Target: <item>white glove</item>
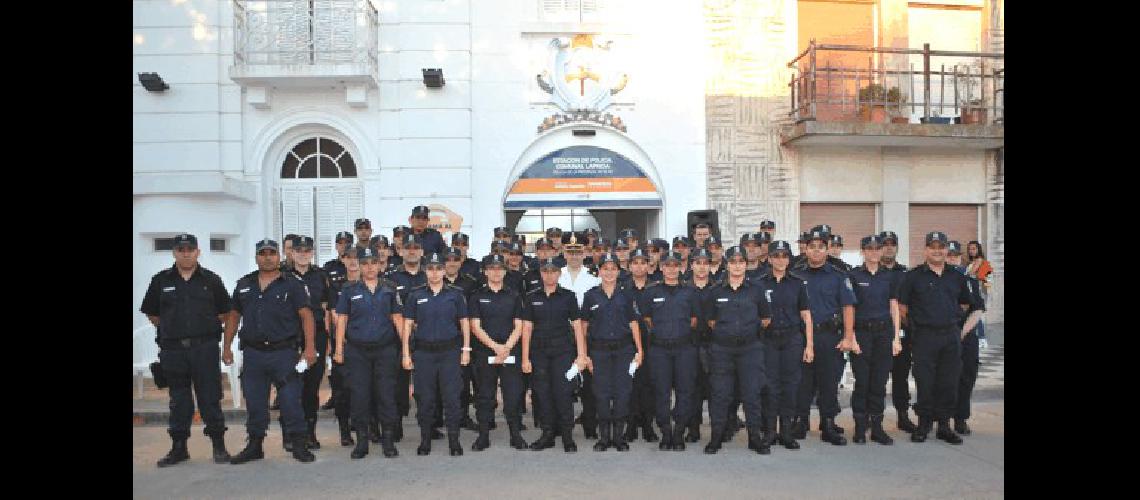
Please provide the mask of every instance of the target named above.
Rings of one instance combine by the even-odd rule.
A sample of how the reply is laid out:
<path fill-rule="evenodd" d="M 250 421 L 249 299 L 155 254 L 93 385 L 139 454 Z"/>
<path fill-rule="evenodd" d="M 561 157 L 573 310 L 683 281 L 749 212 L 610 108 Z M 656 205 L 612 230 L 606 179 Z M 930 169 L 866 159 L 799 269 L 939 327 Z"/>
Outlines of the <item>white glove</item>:
<path fill-rule="evenodd" d="M 638 368 L 638 366 L 636 362 L 632 360 L 629 366 L 628 372 L 631 377 L 634 376 L 635 373 Z"/>
<path fill-rule="evenodd" d="M 302 373 L 306 371 L 308 367 L 308 365 L 307 361 L 303 358 L 296 364 L 295 368 L 298 373 Z"/>
<path fill-rule="evenodd" d="M 986 338 L 980 338 L 978 341 L 979 350 L 984 350 L 988 348 L 988 342 Z"/>
<path fill-rule="evenodd" d="M 576 363 L 572 363 L 571 367 L 565 374 L 565 378 L 569 381 L 579 374 L 579 369 Z"/>

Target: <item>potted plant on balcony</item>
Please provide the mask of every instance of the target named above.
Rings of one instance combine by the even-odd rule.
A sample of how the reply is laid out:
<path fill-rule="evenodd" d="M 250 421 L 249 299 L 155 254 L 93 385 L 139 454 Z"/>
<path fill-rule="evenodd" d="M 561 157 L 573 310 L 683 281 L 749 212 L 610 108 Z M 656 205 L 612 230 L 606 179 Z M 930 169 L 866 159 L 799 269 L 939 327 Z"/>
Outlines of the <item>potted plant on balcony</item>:
<path fill-rule="evenodd" d="M 887 122 L 887 103 L 891 104 L 892 108 L 897 108 L 898 104 L 901 100 L 901 93 L 897 87 L 892 87 L 888 90 L 879 84 L 871 84 L 859 90 L 860 112 L 860 117 L 863 121 L 879 123 L 883 123 Z"/>
<path fill-rule="evenodd" d="M 985 124 L 987 120 L 987 111 L 985 107 L 984 99 L 979 98 L 963 102 L 961 108 L 961 124 Z"/>

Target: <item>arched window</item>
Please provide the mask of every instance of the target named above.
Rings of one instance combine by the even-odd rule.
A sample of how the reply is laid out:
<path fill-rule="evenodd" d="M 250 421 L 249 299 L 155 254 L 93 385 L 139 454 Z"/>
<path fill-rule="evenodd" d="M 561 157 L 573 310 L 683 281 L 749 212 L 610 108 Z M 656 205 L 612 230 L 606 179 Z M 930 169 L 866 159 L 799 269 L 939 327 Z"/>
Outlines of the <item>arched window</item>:
<path fill-rule="evenodd" d="M 300 142 L 287 153 L 282 165 L 281 179 L 326 179 L 353 178 L 357 177 L 356 166 L 351 154 L 339 143 L 326 137 L 314 137 Z"/>

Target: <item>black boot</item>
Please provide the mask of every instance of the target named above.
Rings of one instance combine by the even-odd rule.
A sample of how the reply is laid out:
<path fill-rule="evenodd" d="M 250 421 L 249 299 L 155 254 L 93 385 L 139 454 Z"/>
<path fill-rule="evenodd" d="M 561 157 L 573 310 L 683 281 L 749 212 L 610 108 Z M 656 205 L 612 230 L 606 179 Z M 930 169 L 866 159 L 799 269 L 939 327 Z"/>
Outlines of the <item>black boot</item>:
<path fill-rule="evenodd" d="M 392 435 L 393 442 L 401 442 L 404 436 L 402 424 L 402 418 L 398 417 L 396 421 L 393 426 Z"/>
<path fill-rule="evenodd" d="M 571 423 L 570 425 L 563 427 L 561 434 L 564 450 L 567 453 L 573 453 L 577 451 L 577 447 L 572 435 L 573 429 L 573 424 Z"/>
<path fill-rule="evenodd" d="M 643 439 L 647 442 L 657 442 L 660 438 L 656 433 L 653 428 L 653 419 L 647 416 L 643 420 L 643 430 L 642 428 Z"/>
<path fill-rule="evenodd" d="M 480 422 L 478 426 L 478 436 L 472 447 L 472 451 L 482 451 L 488 447 L 489 447 L 489 424 L 486 422 Z"/>
<path fill-rule="evenodd" d="M 854 420 L 854 428 L 852 442 L 858 444 L 865 444 L 866 440 L 867 422 L 868 418 L 866 414 L 857 413 L 853 414 Z"/>
<path fill-rule="evenodd" d="M 972 432 L 967 423 L 967 419 L 956 418 L 954 424 L 953 428 L 956 433 L 964 436 L 968 436 Z"/>
<path fill-rule="evenodd" d="M 792 429 L 794 426 L 792 422 L 794 417 L 780 416 L 779 419 L 779 436 L 781 444 L 787 449 L 792 450 L 800 449 L 800 446 L 793 436 Z"/>
<path fill-rule="evenodd" d="M 398 427 L 394 425 L 386 425 L 382 432 L 382 438 L 381 443 L 383 455 L 387 458 L 393 458 L 398 456 L 398 451 L 395 446 L 394 435 L 394 429 Z"/>
<path fill-rule="evenodd" d="M 350 446 L 354 444 L 348 419 L 340 418 L 342 419 L 338 419 L 338 424 L 340 435 L 340 444 L 343 446 Z"/>
<path fill-rule="evenodd" d="M 885 431 L 882 426 L 883 415 L 870 415 L 869 420 L 870 420 L 871 440 L 882 445 L 893 445 L 893 440 Z"/>
<path fill-rule="evenodd" d="M 907 407 L 897 408 L 897 427 L 898 429 L 908 433 L 913 433 L 917 430 L 915 424 L 909 419 Z"/>
<path fill-rule="evenodd" d="M 695 443 L 699 442 L 701 438 L 700 429 L 700 424 L 694 420 L 695 421 L 688 426 L 688 431 L 685 437 L 685 442 L 691 443 Z"/>
<path fill-rule="evenodd" d="M 741 427 L 741 423 L 738 416 L 734 414 L 730 414 L 727 420 L 725 429 L 723 434 L 722 441 L 726 443 L 732 440 Z"/>
<path fill-rule="evenodd" d="M 769 416 L 763 419 L 763 438 L 769 448 L 777 441 L 777 434 L 776 430 L 777 424 L 777 417 Z"/>
<path fill-rule="evenodd" d="M 924 417 L 920 415 L 918 418 L 919 422 L 917 427 L 911 435 L 911 442 L 920 443 L 925 441 L 931 429 L 932 424 L 928 417 Z"/>
<path fill-rule="evenodd" d="M 724 441 L 723 437 L 724 435 L 724 428 L 718 428 L 714 426 L 711 431 L 710 440 L 704 449 L 704 454 L 714 454 L 719 451 Z"/>
<path fill-rule="evenodd" d="M 530 445 L 530 449 L 534 451 L 540 451 L 554 446 L 556 436 L 552 429 L 548 428 L 543 428 L 540 437 Z"/>
<path fill-rule="evenodd" d="M 672 426 L 668 424 L 665 426 L 661 427 L 662 434 L 659 445 L 659 450 L 668 451 L 672 449 Z"/>
<path fill-rule="evenodd" d="M 230 464 L 242 464 L 253 460 L 264 459 L 264 453 L 262 447 L 264 436 L 254 437 L 250 435 L 246 447 L 230 460 Z"/>
<path fill-rule="evenodd" d="M 461 418 L 460 425 L 461 428 L 473 431 L 477 431 L 478 427 L 477 423 L 470 417 L 469 412 L 465 410 Z"/>
<path fill-rule="evenodd" d="M 963 442 L 962 438 L 950 427 L 949 419 L 943 419 L 938 422 L 936 437 L 950 444 L 958 445 Z"/>
<path fill-rule="evenodd" d="M 521 422 L 508 422 L 508 427 L 510 435 L 510 446 L 517 450 L 523 450 L 528 449 L 528 443 L 523 438 L 520 431 L 521 427 Z"/>
<path fill-rule="evenodd" d="M 810 415 L 798 415 L 794 417 L 791 428 L 791 436 L 792 438 L 801 440 L 806 439 L 807 430 L 810 424 Z"/>
<path fill-rule="evenodd" d="M 673 430 L 672 439 L 672 451 L 684 451 L 686 447 L 684 439 L 684 427 L 678 426 Z"/>
<path fill-rule="evenodd" d="M 440 427 L 434 427 L 434 425 L 431 429 L 431 438 L 434 440 L 439 440 L 444 439 L 445 435 L 440 429 Z"/>
<path fill-rule="evenodd" d="M 350 459 L 360 459 L 367 455 L 369 451 L 369 438 L 368 431 L 358 430 L 356 432 L 357 437 L 356 438 L 355 446 L 350 455 Z"/>
<path fill-rule="evenodd" d="M 624 452 L 629 450 L 629 446 L 625 436 L 626 436 L 625 429 L 628 423 L 626 419 L 618 419 L 611 421 L 613 428 L 612 433 L 613 445 L 616 451 Z"/>
<path fill-rule="evenodd" d="M 634 442 L 638 437 L 638 427 L 639 417 L 632 414 L 625 420 L 625 431 L 623 437 L 625 442 Z"/>
<path fill-rule="evenodd" d="M 317 424 L 317 419 L 313 418 L 307 422 L 308 424 L 308 431 L 306 437 L 306 442 L 307 448 L 312 449 L 320 449 L 321 446 L 319 441 L 318 441 L 315 433 L 315 429 Z"/>
<path fill-rule="evenodd" d="M 417 455 L 422 456 L 429 455 L 431 451 L 432 429 L 431 427 L 421 427 L 421 442 L 417 449 Z"/>
<path fill-rule="evenodd" d="M 599 451 L 597 452 L 606 451 L 612 444 L 612 425 L 610 421 L 605 420 L 601 420 L 598 422 L 599 428 L 599 438 L 593 447 L 594 451 Z"/>
<path fill-rule="evenodd" d="M 379 424 L 377 420 L 371 420 L 369 426 L 369 438 L 372 443 L 379 444 L 381 439 L 381 432 L 379 428 Z"/>
<path fill-rule="evenodd" d="M 840 427 L 834 423 L 834 418 L 832 418 L 831 427 L 832 432 L 836 434 L 840 434 L 840 435 L 844 434 L 844 430 Z M 819 430 L 822 432 L 824 429 L 824 423 L 825 425 L 824 419 L 820 418 Z"/>
<path fill-rule="evenodd" d="M 489 422 L 488 427 L 489 430 L 493 430 L 497 429 L 497 425 L 495 419 L 492 417 Z"/>
<path fill-rule="evenodd" d="M 225 447 L 224 434 L 210 435 L 213 451 L 213 458 L 214 462 L 220 464 L 227 463 L 231 460 L 231 456 Z"/>
<path fill-rule="evenodd" d="M 747 430 L 748 440 L 748 448 L 753 450 L 760 454 L 765 455 L 770 454 L 770 445 L 764 435 L 762 429 L 753 427 L 749 427 Z"/>
<path fill-rule="evenodd" d="M 463 449 L 459 440 L 459 430 L 453 431 L 448 430 L 447 436 L 450 456 L 463 456 Z"/>
<path fill-rule="evenodd" d="M 294 449 L 294 443 L 289 434 L 285 432 L 284 427 L 283 420 L 281 426 L 282 441 L 283 449 L 288 453 L 292 453 Z"/>
<path fill-rule="evenodd" d="M 292 456 L 297 460 L 303 463 L 313 462 L 315 460 L 315 456 L 308 450 L 307 445 L 308 437 L 305 432 L 295 433 L 292 437 L 293 447 Z"/>
<path fill-rule="evenodd" d="M 843 446 L 847 444 L 846 438 L 834 432 L 834 417 L 828 417 L 826 418 L 822 418 L 821 433 L 821 440 L 825 441 L 837 446 Z"/>
<path fill-rule="evenodd" d="M 597 429 L 598 423 L 594 418 L 583 415 L 584 416 L 580 416 L 581 422 L 580 422 L 586 439 L 598 439 L 599 437 Z"/>
<path fill-rule="evenodd" d="M 160 468 L 171 466 L 186 460 L 190 459 L 186 444 L 188 438 L 176 438 L 172 440 L 172 447 L 168 454 L 161 459 L 157 461 L 157 466 Z"/>

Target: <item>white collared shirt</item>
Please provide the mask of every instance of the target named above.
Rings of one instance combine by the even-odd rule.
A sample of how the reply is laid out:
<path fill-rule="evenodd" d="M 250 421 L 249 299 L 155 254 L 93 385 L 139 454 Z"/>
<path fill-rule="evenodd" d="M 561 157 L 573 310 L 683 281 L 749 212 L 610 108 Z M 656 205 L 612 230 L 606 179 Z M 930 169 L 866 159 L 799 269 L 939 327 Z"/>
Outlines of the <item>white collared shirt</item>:
<path fill-rule="evenodd" d="M 558 284 L 564 288 L 573 291 L 576 295 L 580 307 L 583 303 L 584 295 L 587 291 L 601 283 L 600 278 L 591 275 L 585 266 L 580 267 L 576 279 L 572 279 L 568 266 L 562 269 Z"/>

